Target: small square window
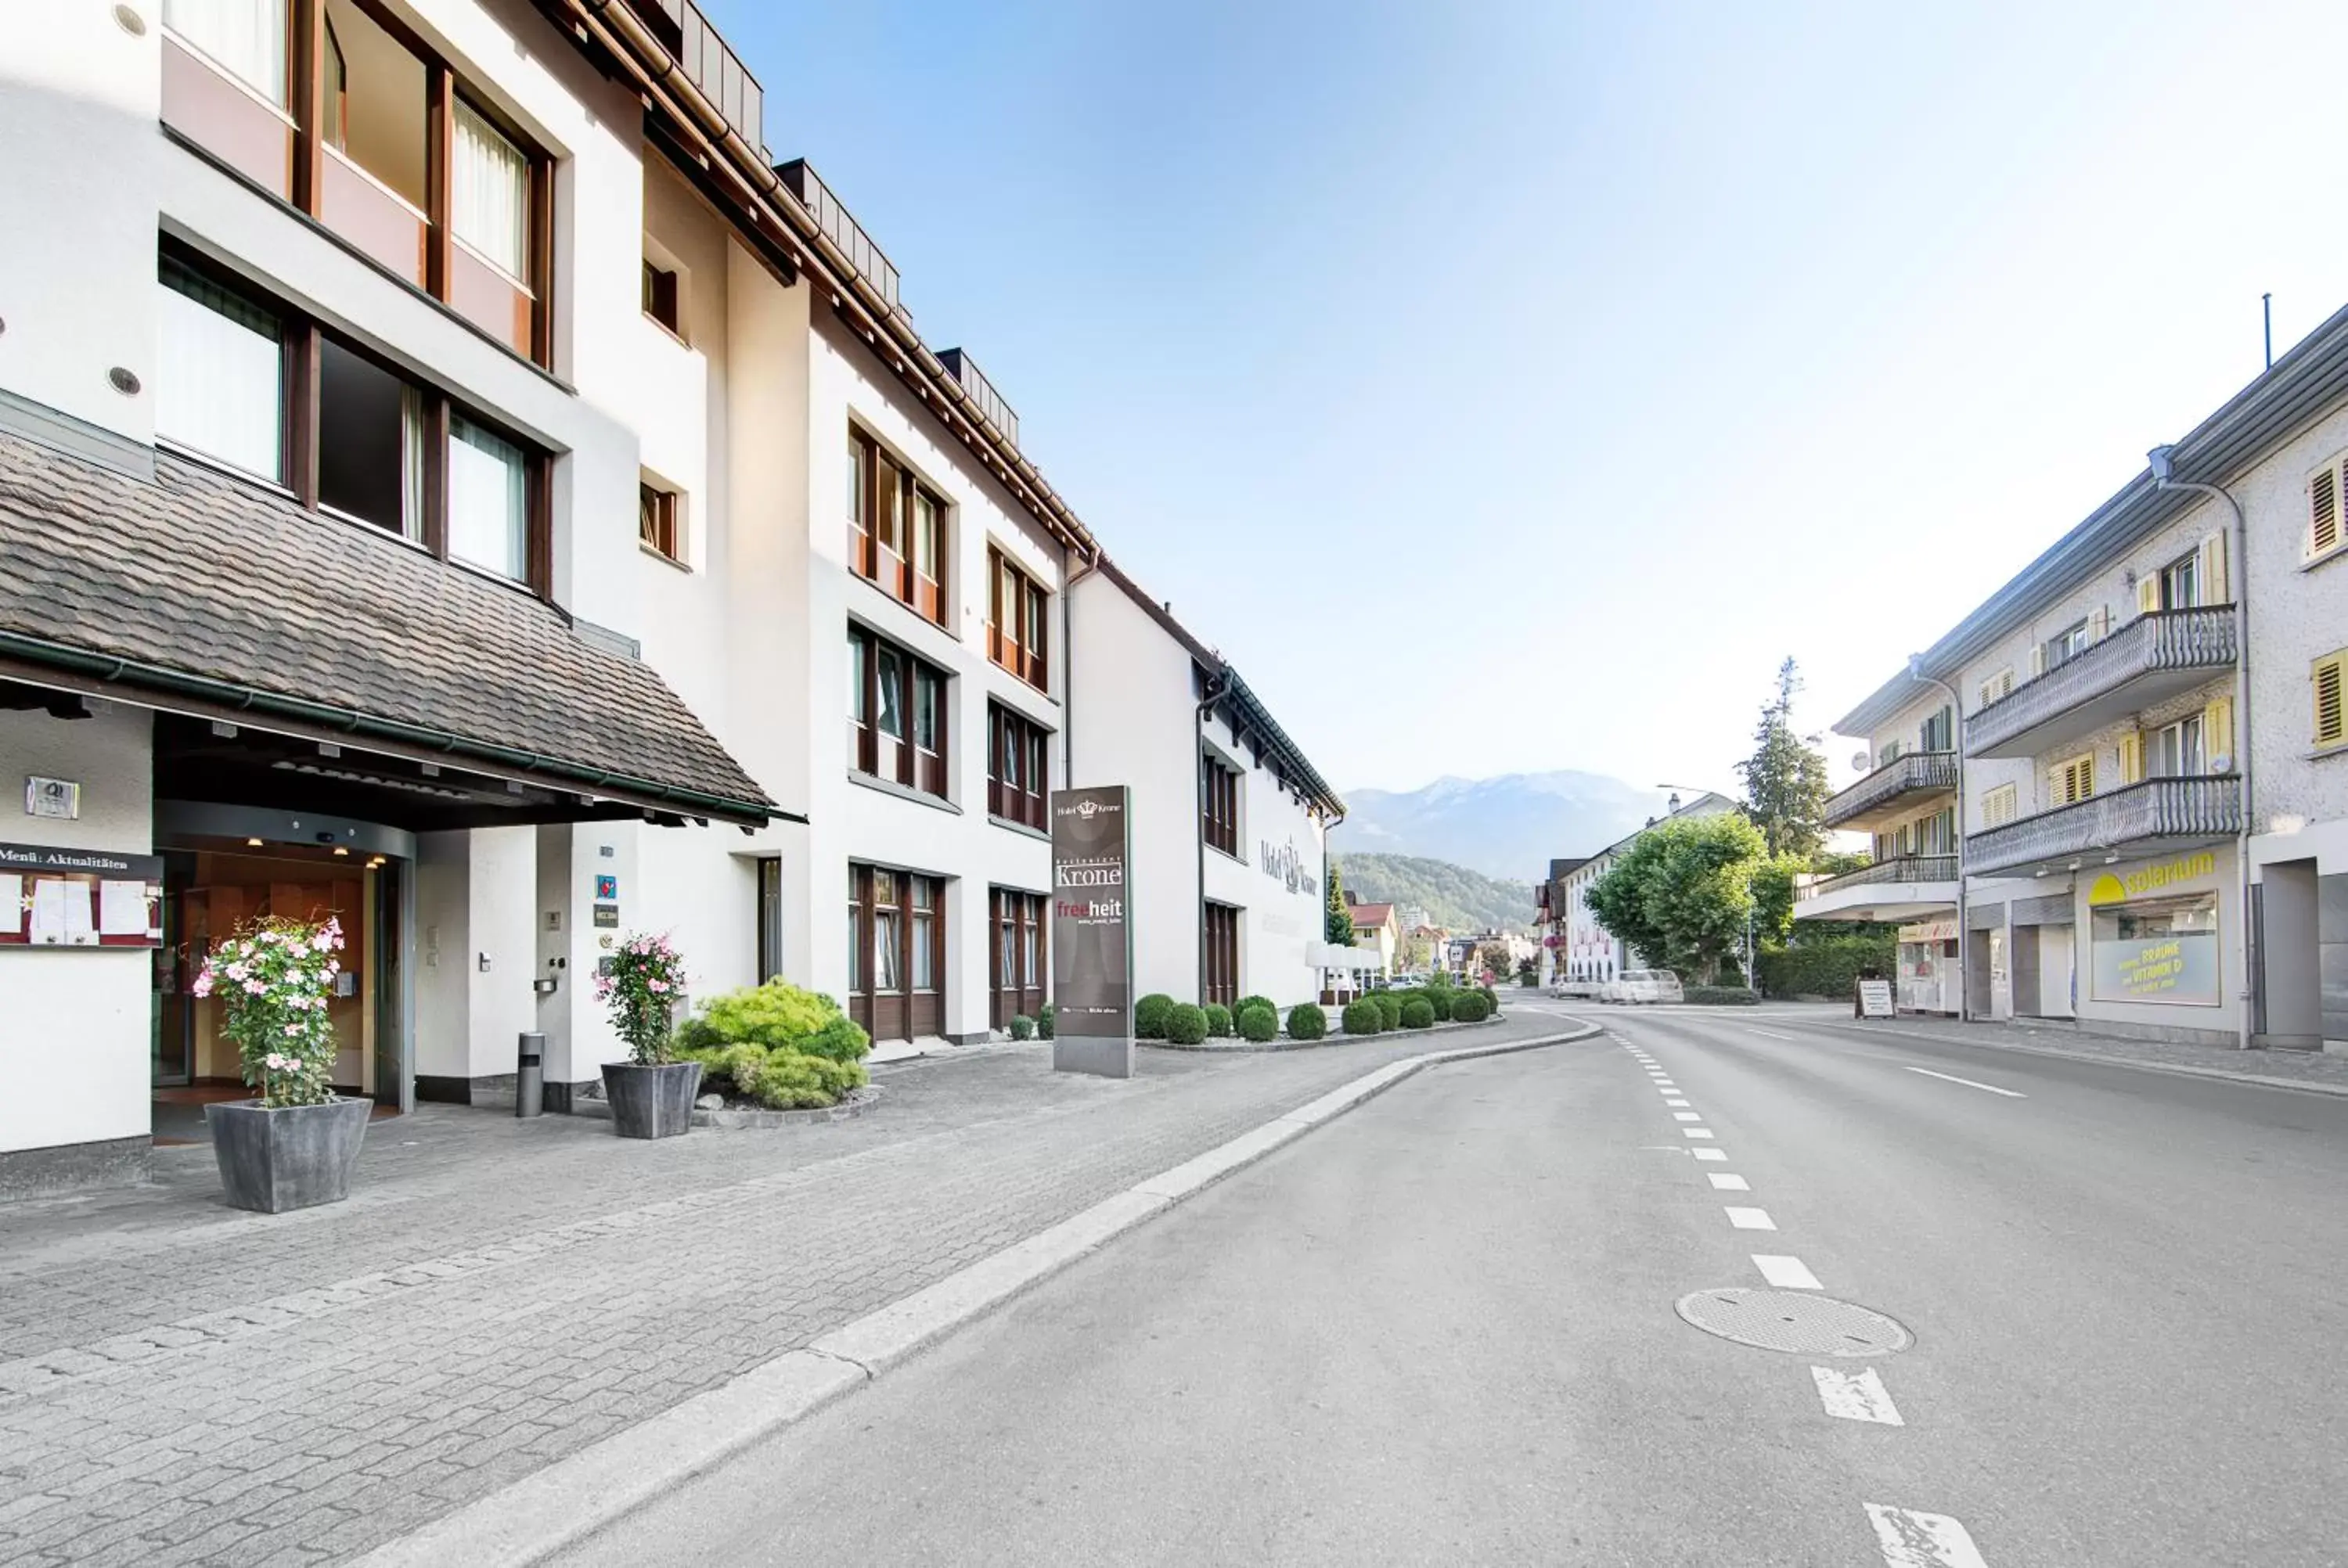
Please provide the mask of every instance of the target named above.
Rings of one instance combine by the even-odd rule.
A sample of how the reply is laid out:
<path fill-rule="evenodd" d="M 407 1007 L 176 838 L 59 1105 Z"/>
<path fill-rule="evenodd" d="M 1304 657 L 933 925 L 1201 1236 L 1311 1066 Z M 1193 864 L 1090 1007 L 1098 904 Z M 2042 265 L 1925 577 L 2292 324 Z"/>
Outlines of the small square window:
<path fill-rule="evenodd" d="M 644 313 L 680 339 L 684 337 L 678 272 L 648 257 L 643 261 L 642 307 Z"/>
<path fill-rule="evenodd" d="M 683 561 L 678 494 L 647 482 L 640 482 L 640 542 L 673 561 Z"/>

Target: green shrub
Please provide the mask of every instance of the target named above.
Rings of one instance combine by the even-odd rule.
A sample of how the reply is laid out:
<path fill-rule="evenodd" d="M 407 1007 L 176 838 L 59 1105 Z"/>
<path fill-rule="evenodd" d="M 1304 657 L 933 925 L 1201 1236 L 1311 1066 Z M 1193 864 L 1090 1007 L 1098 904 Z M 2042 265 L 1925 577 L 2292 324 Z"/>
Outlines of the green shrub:
<path fill-rule="evenodd" d="M 1035 1021 L 1025 1014 L 1016 1014 L 1011 1020 L 1009 1025 L 1010 1039 L 1016 1041 L 1025 1041 L 1034 1039 L 1035 1031 Z"/>
<path fill-rule="evenodd" d="M 1207 1038 L 1208 1026 L 1206 1014 L 1202 1009 L 1191 1003 L 1177 1003 L 1169 1008 L 1164 1021 L 1164 1037 L 1171 1043 L 1185 1045 L 1198 1045 Z"/>
<path fill-rule="evenodd" d="M 1486 1016 L 1498 1012 L 1500 1005 L 1498 995 L 1492 987 L 1487 986 L 1477 988 L 1487 1004 Z"/>
<path fill-rule="evenodd" d="M 1151 993 L 1139 999 L 1134 1006 L 1134 1026 L 1136 1038 L 1145 1040 L 1165 1039 L 1167 1014 L 1175 1004 L 1171 997 L 1163 993 Z"/>
<path fill-rule="evenodd" d="M 1036 1019 L 1036 1028 L 1039 1037 L 1047 1040 L 1055 1038 L 1056 1010 L 1054 1004 L 1045 1003 L 1039 1009 Z"/>
<path fill-rule="evenodd" d="M 843 1012 L 830 1018 L 822 1028 L 792 1048 L 803 1053 L 841 1062 L 860 1062 L 870 1051 L 871 1043 L 870 1035 Z"/>
<path fill-rule="evenodd" d="M 1372 1001 L 1365 998 L 1347 1004 L 1342 1010 L 1341 1022 L 1344 1034 L 1351 1036 L 1369 1036 L 1382 1031 L 1385 1027 L 1383 1011 Z"/>
<path fill-rule="evenodd" d="M 1894 934 L 1827 937 L 1761 953 L 1759 963 L 1763 994 L 1775 998 L 1812 995 L 1848 1000 L 1861 971 L 1870 969 L 1886 978 L 1896 973 L 1897 955 Z"/>
<path fill-rule="evenodd" d="M 1309 1002 L 1297 1005 L 1290 1009 L 1286 1022 L 1286 1030 L 1292 1039 L 1301 1040 L 1316 1040 L 1323 1038 L 1327 1030 L 1327 1014 L 1318 1004 Z"/>
<path fill-rule="evenodd" d="M 1241 1037 L 1253 1043 L 1266 1043 L 1275 1039 L 1279 1032 L 1279 1016 L 1269 1005 L 1258 1007 L 1244 1007 L 1237 1013 L 1236 1024 Z"/>
<path fill-rule="evenodd" d="M 1401 1027 L 1402 997 L 1391 990 L 1382 989 L 1369 993 L 1366 999 L 1379 1012 L 1382 1030 L 1390 1031 Z"/>
<path fill-rule="evenodd" d="M 1691 986 L 1684 988 L 1684 1000 L 1698 1005 L 1757 1005 L 1759 998 L 1756 992 L 1740 986 Z"/>
<path fill-rule="evenodd" d="M 870 1038 L 829 997 L 788 984 L 778 978 L 759 986 L 722 993 L 706 1000 L 676 1031 L 676 1047 L 710 1064 L 702 1054 L 741 1044 L 823 1057 L 836 1061 L 857 1062 L 870 1050 Z"/>
<path fill-rule="evenodd" d="M 1447 1021 L 1453 1015 L 1453 1008 L 1457 999 L 1466 993 L 1448 988 L 1429 987 L 1423 989 L 1415 999 L 1426 1002 L 1435 1021 Z M 1405 1004 L 1406 1013 L 1409 1005 L 1407 1000 Z"/>
<path fill-rule="evenodd" d="M 1229 1038 L 1234 1034 L 1234 1021 L 1231 1009 L 1219 1003 L 1208 1003 L 1202 1009 L 1206 1019 L 1209 1036 L 1212 1038 Z"/>
<path fill-rule="evenodd" d="M 1432 1027 L 1436 1020 L 1433 1008 L 1424 996 L 1415 996 L 1401 1005 L 1400 1020 L 1404 1028 L 1413 1030 L 1425 1030 Z"/>
<path fill-rule="evenodd" d="M 1468 990 L 1457 993 L 1451 999 L 1451 1021 L 1462 1023 L 1473 1023 L 1481 1021 L 1489 1015 L 1489 1005 L 1478 990 Z"/>
<path fill-rule="evenodd" d="M 771 1109 L 812 1108 L 833 1105 L 846 1093 L 868 1081 L 867 1072 L 860 1062 L 844 1062 L 792 1050 L 781 1050 L 767 1052 L 764 1062 L 757 1068 L 747 1087 L 749 1095 Z"/>
<path fill-rule="evenodd" d="M 1252 994 L 1240 999 L 1232 1009 L 1235 1019 L 1237 1014 L 1251 1008 L 1260 1008 L 1271 1010 L 1277 1016 L 1278 1009 L 1267 997 Z"/>

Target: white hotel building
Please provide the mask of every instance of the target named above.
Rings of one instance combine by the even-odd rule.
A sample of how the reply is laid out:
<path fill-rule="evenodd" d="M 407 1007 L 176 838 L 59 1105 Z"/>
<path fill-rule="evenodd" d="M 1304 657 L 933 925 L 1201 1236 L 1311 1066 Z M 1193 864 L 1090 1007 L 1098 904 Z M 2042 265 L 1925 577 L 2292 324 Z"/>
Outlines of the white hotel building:
<path fill-rule="evenodd" d="M 621 1054 L 585 980 L 623 931 L 672 932 L 703 996 L 776 973 L 839 997 L 880 1041 L 969 1041 L 1048 999 L 1046 793 L 1069 783 L 1132 784 L 1140 978 L 1175 995 L 1312 994 L 1323 827 L 1343 806 L 1231 669 L 1138 591 L 1021 451 L 1016 418 L 965 354 L 927 347 L 899 299 L 896 270 L 809 169 L 766 154 L 757 82 L 684 0 L 67 0 L 0 52 L 0 1195 L 140 1176 L 156 1131 L 233 1091 L 234 1053 L 187 985 L 208 940 L 253 914 L 337 915 L 354 937 L 337 1081 L 391 1108 L 491 1100 L 510 1086 L 520 1032 L 543 1031 L 553 1109 Z"/>
<path fill-rule="evenodd" d="M 2348 533 L 2341 516 L 2348 473 L 2348 312 L 2343 310 L 2188 434 L 1836 726 L 1867 743 L 1874 768 L 1832 800 L 1828 823 L 1876 834 L 1876 865 L 1807 888 L 1797 917 L 1900 921 L 1901 1004 L 1981 1018 L 2075 1021 L 2100 1032 L 2209 1043 L 2348 1050 L 2348 727 L 2343 711 L 2348 622 Z"/>

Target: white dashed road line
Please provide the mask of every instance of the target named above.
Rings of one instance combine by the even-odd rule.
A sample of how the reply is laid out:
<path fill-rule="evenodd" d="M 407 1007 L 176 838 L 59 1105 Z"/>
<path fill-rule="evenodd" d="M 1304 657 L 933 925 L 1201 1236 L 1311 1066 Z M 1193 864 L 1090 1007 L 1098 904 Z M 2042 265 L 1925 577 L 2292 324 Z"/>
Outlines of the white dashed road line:
<path fill-rule="evenodd" d="M 1777 1228 L 1765 1209 L 1755 1207 L 1728 1206 L 1725 1211 L 1732 1225 L 1739 1230 L 1774 1231 Z"/>
<path fill-rule="evenodd" d="M 1854 1373 L 1814 1365 L 1810 1369 L 1827 1415 L 1842 1419 L 1897 1426 L 1905 1425 L 1877 1372 L 1871 1367 Z"/>
<path fill-rule="evenodd" d="M 1749 1182 L 1739 1174 L 1713 1173 L 1708 1174 L 1710 1184 L 1715 1190 L 1743 1192 L 1750 1191 Z"/>
<path fill-rule="evenodd" d="M 2011 1098 L 2028 1098 L 2025 1093 L 1922 1068 L 1900 1064 L 1905 1071 Z"/>
<path fill-rule="evenodd" d="M 1675 1121 L 1685 1122 L 1696 1122 L 1702 1120 L 1701 1114 L 1691 1111 L 1677 1111 L 1671 1112 Z"/>
<path fill-rule="evenodd" d="M 1684 1099 L 1675 1097 L 1668 1091 L 1663 1091 L 1667 1108 L 1684 1109 L 1689 1108 L 1691 1102 Z"/>
<path fill-rule="evenodd" d="M 1793 1041 L 1798 1037 L 1796 1037 L 1756 1027 L 1748 1026 L 1748 1032 L 1783 1040 Z"/>
<path fill-rule="evenodd" d="M 1684 1127 L 1681 1129 L 1684 1137 L 1694 1140 L 1711 1140 L 1715 1138 L 1715 1134 L 1711 1130 L 1698 1126 L 1696 1127 Z"/>
<path fill-rule="evenodd" d="M 1699 1148 L 1690 1151 L 1696 1160 L 1709 1162 L 1725 1162 L 1728 1157 L 1725 1151 L 1718 1148 Z"/>
<path fill-rule="evenodd" d="M 1887 1568 L 1986 1568 L 1986 1564 L 1963 1526 L 1952 1517 L 1869 1503 L 1862 1505 L 1874 1530 Z"/>
<path fill-rule="evenodd" d="M 1817 1277 L 1798 1258 L 1787 1255 L 1752 1255 L 1752 1260 L 1762 1274 L 1766 1284 L 1775 1288 L 1816 1290 L 1823 1288 Z"/>

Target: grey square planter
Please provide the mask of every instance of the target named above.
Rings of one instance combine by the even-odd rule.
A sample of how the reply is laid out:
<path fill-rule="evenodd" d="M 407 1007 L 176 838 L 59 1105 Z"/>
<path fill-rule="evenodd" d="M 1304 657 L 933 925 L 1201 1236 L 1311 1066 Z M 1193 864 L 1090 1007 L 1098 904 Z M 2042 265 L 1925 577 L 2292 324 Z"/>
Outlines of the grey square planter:
<path fill-rule="evenodd" d="M 224 1193 L 231 1205 L 270 1214 L 344 1201 L 375 1102 L 368 1100 L 345 1098 L 316 1105 L 267 1109 L 257 1100 L 212 1103 L 204 1108 Z"/>
<path fill-rule="evenodd" d="M 615 1132 L 622 1137 L 657 1138 L 680 1135 L 689 1131 L 702 1071 L 699 1061 L 650 1065 L 604 1063 L 601 1071 Z"/>

